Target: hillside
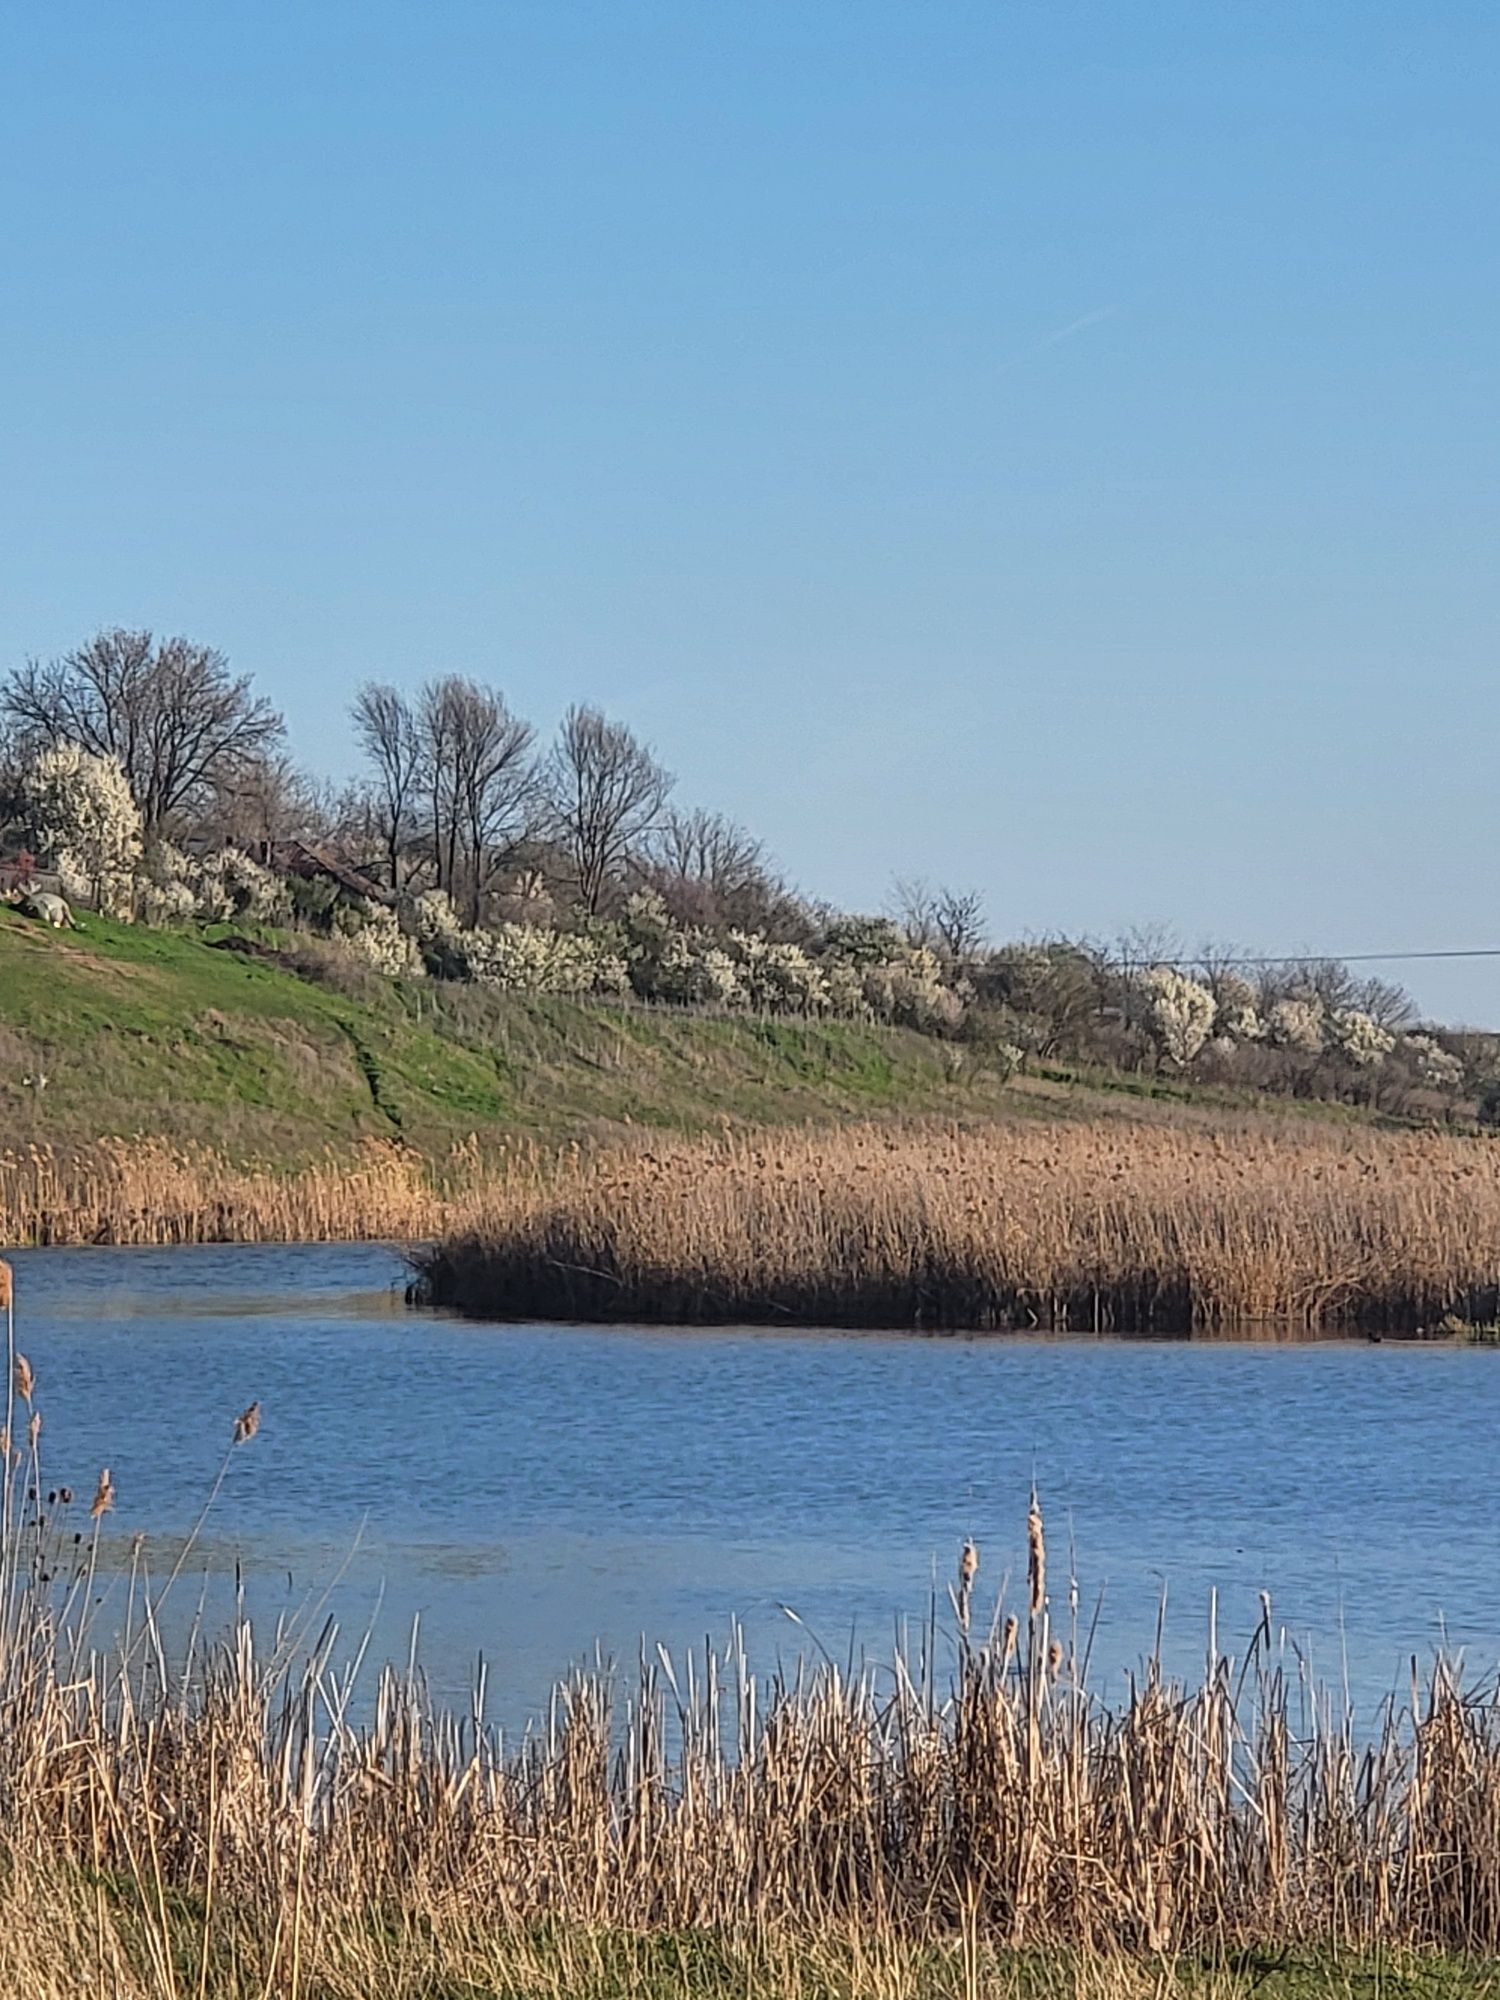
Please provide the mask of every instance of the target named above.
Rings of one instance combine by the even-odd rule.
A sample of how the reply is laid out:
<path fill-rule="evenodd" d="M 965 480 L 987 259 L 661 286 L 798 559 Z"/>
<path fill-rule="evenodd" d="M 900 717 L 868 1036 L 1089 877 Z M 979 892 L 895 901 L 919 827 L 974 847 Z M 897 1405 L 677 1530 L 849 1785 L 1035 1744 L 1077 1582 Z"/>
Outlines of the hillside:
<path fill-rule="evenodd" d="M 105 1136 L 157 1135 L 216 1147 L 233 1159 L 293 1163 L 370 1138 L 398 1138 L 433 1156 L 461 1139 L 517 1132 L 560 1138 L 628 1125 L 691 1131 L 722 1125 L 901 1112 L 987 1113 L 1015 1094 L 980 1066 L 953 1073 L 953 1050 L 913 1034 L 844 1022 L 815 1023 L 705 1017 L 652 1009 L 504 995 L 475 988 L 355 977 L 336 988 L 294 972 L 295 939 L 218 930 L 195 935 L 119 926 L 91 916 L 82 932 L 58 934 L 0 908 L 0 1107 L 10 1148 L 36 1141 L 66 1148 Z"/>

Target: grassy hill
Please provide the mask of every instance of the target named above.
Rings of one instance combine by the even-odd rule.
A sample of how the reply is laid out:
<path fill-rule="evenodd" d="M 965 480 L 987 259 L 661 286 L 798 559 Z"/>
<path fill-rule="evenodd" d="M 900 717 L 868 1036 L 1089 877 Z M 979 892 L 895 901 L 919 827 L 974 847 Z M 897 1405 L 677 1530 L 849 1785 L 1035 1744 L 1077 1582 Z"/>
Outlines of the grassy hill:
<path fill-rule="evenodd" d="M 0 1113 L 10 1147 L 36 1140 L 64 1147 L 108 1135 L 152 1134 L 214 1146 L 233 1158 L 292 1163 L 372 1137 L 398 1137 L 432 1155 L 463 1138 L 521 1131 L 557 1138 L 628 1124 L 694 1132 L 718 1125 L 907 1112 L 985 1113 L 1015 1094 L 979 1066 L 954 1074 L 953 1051 L 916 1035 L 857 1024 L 710 1018 L 631 1006 L 520 998 L 466 987 L 343 976 L 335 986 L 298 973 L 296 940 L 220 930 L 190 935 L 131 928 L 88 917 L 84 931 L 60 934 L 0 908 Z"/>

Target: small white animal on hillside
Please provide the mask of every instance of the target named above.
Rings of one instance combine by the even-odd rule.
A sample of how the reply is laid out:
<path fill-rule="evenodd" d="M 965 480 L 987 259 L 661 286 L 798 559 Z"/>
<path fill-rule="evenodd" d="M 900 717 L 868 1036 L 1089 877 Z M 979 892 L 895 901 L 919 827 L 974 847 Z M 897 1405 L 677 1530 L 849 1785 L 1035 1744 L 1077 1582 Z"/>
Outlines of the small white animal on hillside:
<path fill-rule="evenodd" d="M 46 891 L 27 891 L 19 897 L 17 906 L 25 914 L 58 929 L 77 928 L 70 907 L 62 896 Z"/>

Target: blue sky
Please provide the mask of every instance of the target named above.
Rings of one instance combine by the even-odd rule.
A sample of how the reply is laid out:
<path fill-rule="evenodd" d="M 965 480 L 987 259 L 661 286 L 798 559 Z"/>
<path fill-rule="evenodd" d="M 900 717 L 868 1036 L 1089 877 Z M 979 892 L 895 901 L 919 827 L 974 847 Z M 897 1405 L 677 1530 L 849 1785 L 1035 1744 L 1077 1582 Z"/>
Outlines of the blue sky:
<path fill-rule="evenodd" d="M 353 764 L 344 710 L 358 680 L 454 669 L 493 679 L 544 729 L 581 696 L 635 723 L 678 775 L 681 795 L 742 817 L 804 887 L 854 906 L 878 906 L 897 872 L 981 889 L 998 935 L 1170 923 L 1186 941 L 1342 951 L 1498 944 L 1497 363 L 1500 16 L 1488 5 L 882 0 L 337 4 L 53 4 L 0 14 L 0 665 L 63 649 L 103 623 L 143 624 L 216 642 L 283 705 L 303 759 L 336 774 Z M 1425 970 L 1409 982 L 1432 1009 L 1500 1026 L 1500 962 Z"/>

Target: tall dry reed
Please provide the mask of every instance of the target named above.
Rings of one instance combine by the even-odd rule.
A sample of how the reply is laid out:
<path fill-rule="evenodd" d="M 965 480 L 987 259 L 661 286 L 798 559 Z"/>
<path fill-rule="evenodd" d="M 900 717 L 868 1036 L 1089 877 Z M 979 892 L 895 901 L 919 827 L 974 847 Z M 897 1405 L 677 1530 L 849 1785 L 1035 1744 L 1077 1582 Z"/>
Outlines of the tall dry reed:
<path fill-rule="evenodd" d="M 0 1153 L 0 1239 L 15 1244 L 106 1244 L 166 1246 L 197 1243 L 415 1240 L 469 1214 L 499 1186 L 516 1187 L 541 1170 L 541 1155 L 524 1141 L 514 1141 L 501 1158 L 485 1159 L 471 1142 L 437 1163 L 395 1144 L 371 1142 L 349 1155 L 331 1154 L 296 1168 L 234 1163 L 207 1147 L 187 1147 L 150 1137 L 105 1140 L 69 1152 L 40 1145 Z"/>
<path fill-rule="evenodd" d="M 1034 1947 L 1065 1954 L 1064 1966 L 1144 1964 L 1142 1977 L 1062 1986 L 1076 1995 L 1162 1991 L 1158 1963 L 1188 1953 L 1224 1965 L 1241 1949 L 1500 1953 L 1500 1704 L 1493 1688 L 1466 1693 L 1442 1662 L 1365 1731 L 1288 1665 L 1269 1608 L 1239 1658 L 1212 1648 L 1200 1682 L 1179 1686 L 1152 1659 L 1118 1702 L 1089 1687 L 1070 1611 L 1053 1621 L 1043 1508 L 1034 1494 L 1026 1523 L 1026 1593 L 1017 1618 L 998 1600 L 973 1620 L 980 1552 L 967 1544 L 956 1563 L 954 1648 L 851 1674 L 829 1663 L 759 1681 L 736 1644 L 685 1667 L 648 1657 L 627 1685 L 593 1674 L 568 1680 L 534 1734 L 508 1748 L 472 1716 L 434 1709 L 415 1670 L 385 1672 L 367 1703 L 335 1659 L 336 1634 L 265 1655 L 247 1622 L 186 1665 L 167 1658 L 162 1603 L 189 1555 L 160 1583 L 133 1561 L 113 1600 L 102 1594 L 101 1520 L 74 1523 L 72 1494 L 47 1488 L 38 1451 L 38 1376 L 24 1373 L 7 1309 L 9 1405 L 0 1568 L 0 1977 L 5 1990 L 51 2000 L 106 1994 L 156 2000 L 616 1992 L 875 1995 L 1019 1991 L 995 1954 Z M 622 1935 L 682 1952 L 692 1938 L 725 1940 L 719 1984 L 654 1986 L 642 1960 L 628 1984 L 595 1953 Z M 259 1404 L 224 1422 L 224 1462 L 258 1448 Z"/>
<path fill-rule="evenodd" d="M 1500 1301 L 1500 1145 L 1489 1140 L 1247 1120 L 1217 1129 L 1144 1122 L 802 1130 L 575 1155 L 554 1174 L 495 1183 L 474 1222 L 456 1226 L 423 1264 L 433 1301 L 484 1316 L 991 1328 L 1166 1330 L 1277 1322 L 1296 1328 L 1351 1326 L 1413 1331 L 1451 1314 L 1492 1321 Z"/>

